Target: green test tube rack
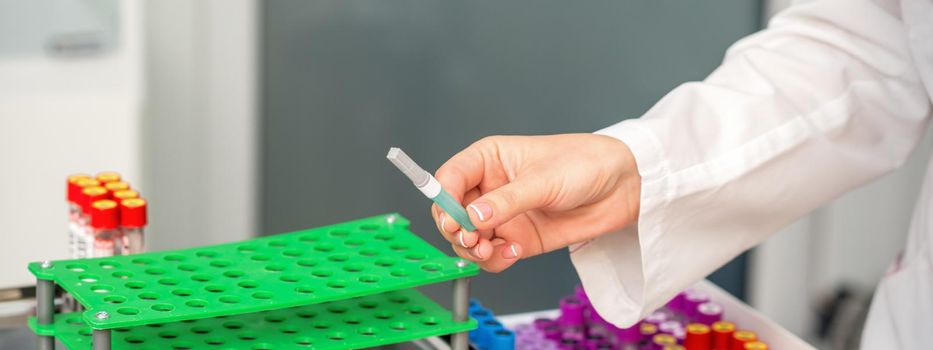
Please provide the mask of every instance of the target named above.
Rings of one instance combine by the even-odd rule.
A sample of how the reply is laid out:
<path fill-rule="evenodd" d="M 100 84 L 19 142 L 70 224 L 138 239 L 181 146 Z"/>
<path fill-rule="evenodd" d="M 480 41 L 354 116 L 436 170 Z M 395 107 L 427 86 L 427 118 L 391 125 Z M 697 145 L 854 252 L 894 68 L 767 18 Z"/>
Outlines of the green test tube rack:
<path fill-rule="evenodd" d="M 469 278 L 478 274 L 478 266 L 444 254 L 409 231 L 409 222 L 395 213 L 333 225 L 234 243 L 188 249 L 112 257 L 30 263 L 29 270 L 37 277 L 37 315 L 28 322 L 39 337 L 39 350 L 54 349 L 55 337 L 71 350 L 138 349 L 319 349 L 356 349 L 396 343 L 438 335 L 452 334 L 453 350 L 466 350 L 466 332 L 477 326 L 467 315 Z M 454 280 L 453 311 L 446 310 L 412 288 Z M 84 312 L 54 314 L 54 291 L 57 284 L 85 308 Z"/>

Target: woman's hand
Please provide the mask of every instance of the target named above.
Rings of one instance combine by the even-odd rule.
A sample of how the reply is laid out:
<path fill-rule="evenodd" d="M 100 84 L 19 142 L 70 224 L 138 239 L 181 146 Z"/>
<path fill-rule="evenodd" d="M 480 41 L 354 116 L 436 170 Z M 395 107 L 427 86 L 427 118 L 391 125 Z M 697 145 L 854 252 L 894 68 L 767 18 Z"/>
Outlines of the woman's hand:
<path fill-rule="evenodd" d="M 623 142 L 607 136 L 588 134 L 564 134 L 548 136 L 495 136 L 482 139 L 454 156 L 439 168 L 435 176 L 444 188 L 455 198 L 465 204 L 477 232 L 462 232 L 460 225 L 436 205 L 432 206 L 432 214 L 442 234 L 451 244 L 459 256 L 476 262 L 487 271 L 498 272 L 507 268 L 520 258 L 533 256 L 588 240 L 632 223 L 638 218 L 641 180 L 631 151 Z"/>

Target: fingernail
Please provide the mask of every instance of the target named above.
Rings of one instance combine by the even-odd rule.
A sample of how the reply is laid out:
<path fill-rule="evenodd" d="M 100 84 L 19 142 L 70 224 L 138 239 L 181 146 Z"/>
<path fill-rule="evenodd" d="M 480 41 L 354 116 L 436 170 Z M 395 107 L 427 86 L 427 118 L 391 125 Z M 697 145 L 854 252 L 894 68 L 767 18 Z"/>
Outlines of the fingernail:
<path fill-rule="evenodd" d="M 521 248 L 520 250 L 520 248 L 517 244 L 513 243 L 503 250 L 503 257 L 507 259 L 514 259 L 520 257 Z"/>
<path fill-rule="evenodd" d="M 485 257 L 483 253 L 480 248 L 481 248 L 481 245 L 478 245 L 472 249 L 471 250 L 471 254 L 478 259 L 482 260 L 486 258 Z"/>
<path fill-rule="evenodd" d="M 477 242 L 478 237 L 475 233 L 471 232 L 466 232 L 461 229 L 458 234 L 458 240 L 461 246 L 465 248 L 470 248 L 474 246 Z"/>
<path fill-rule="evenodd" d="M 440 213 L 440 231 L 447 233 L 446 232 L 446 225 L 445 227 L 446 221 L 446 215 L 442 213 L 441 215 Z"/>
<path fill-rule="evenodd" d="M 484 222 L 490 219 L 493 215 L 492 208 L 489 204 L 480 202 L 481 203 L 474 203 L 469 205 L 468 208 L 471 209 L 480 221 Z"/>

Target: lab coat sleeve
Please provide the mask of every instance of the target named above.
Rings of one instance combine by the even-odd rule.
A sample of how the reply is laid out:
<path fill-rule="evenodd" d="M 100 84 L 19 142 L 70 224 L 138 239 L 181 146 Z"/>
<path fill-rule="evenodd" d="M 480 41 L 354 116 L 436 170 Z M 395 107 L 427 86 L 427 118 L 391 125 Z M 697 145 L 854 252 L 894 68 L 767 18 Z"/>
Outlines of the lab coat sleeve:
<path fill-rule="evenodd" d="M 642 180 L 640 214 L 636 224 L 571 247 L 571 258 L 594 307 L 604 318 L 618 326 L 630 326 L 681 291 L 797 218 L 848 191 L 900 166 L 923 135 L 931 105 L 910 55 L 907 37 L 895 2 L 842 0 L 814 2 L 795 6 L 776 17 L 766 29 L 731 46 L 722 64 L 705 81 L 686 83 L 670 92 L 641 118 L 624 121 L 597 132 L 623 140 L 633 152 Z"/>

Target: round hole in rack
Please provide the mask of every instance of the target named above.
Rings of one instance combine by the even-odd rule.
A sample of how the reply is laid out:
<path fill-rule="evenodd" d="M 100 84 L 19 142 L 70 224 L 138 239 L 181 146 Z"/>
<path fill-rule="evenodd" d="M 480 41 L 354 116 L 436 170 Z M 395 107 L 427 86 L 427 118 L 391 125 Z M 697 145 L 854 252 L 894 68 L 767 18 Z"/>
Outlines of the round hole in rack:
<path fill-rule="evenodd" d="M 151 265 L 155 263 L 155 260 L 148 258 L 136 258 L 131 260 L 131 264 L 132 263 L 136 265 L 146 266 Z"/>
<path fill-rule="evenodd" d="M 288 246 L 288 242 L 284 240 L 278 239 L 274 239 L 276 240 L 271 240 L 267 243 L 270 247 L 281 248 Z"/>
<path fill-rule="evenodd" d="M 228 270 L 230 271 L 226 271 L 222 274 L 226 277 L 233 278 L 239 278 L 244 276 L 245 272 L 238 270 Z"/>
<path fill-rule="evenodd" d="M 178 269 L 184 271 L 188 272 L 192 272 L 197 270 L 200 268 L 196 265 L 190 264 L 182 264 L 178 266 Z"/>
<path fill-rule="evenodd" d="M 270 264 L 265 267 L 265 270 L 273 272 L 279 272 L 284 271 L 286 267 L 284 265 L 280 264 Z"/>
<path fill-rule="evenodd" d="M 254 245 L 244 245 L 237 247 L 237 250 L 242 253 L 252 253 L 256 251 L 258 247 Z"/>
<path fill-rule="evenodd" d="M 271 259 L 271 257 L 267 255 L 263 254 L 257 254 L 252 256 L 251 255 L 250 259 L 256 261 L 267 261 Z"/>
<path fill-rule="evenodd" d="M 176 342 L 171 345 L 173 350 L 189 350 L 193 348 L 193 343 L 186 341 L 178 341 L 180 342 Z"/>
<path fill-rule="evenodd" d="M 396 264 L 396 262 L 394 259 L 386 258 L 381 258 L 375 261 L 375 265 L 382 267 L 390 267 Z"/>
<path fill-rule="evenodd" d="M 126 302 L 127 298 L 117 295 L 109 295 L 105 297 L 104 296 L 103 301 L 107 303 L 116 305 L 117 304 L 121 304 Z"/>
<path fill-rule="evenodd" d="M 349 316 L 343 319 L 343 321 L 344 323 L 352 325 L 357 325 L 362 323 L 362 321 L 359 317 L 353 316 Z"/>
<path fill-rule="evenodd" d="M 145 342 L 145 337 L 140 336 L 136 335 L 131 335 L 124 338 L 124 339 L 127 343 L 134 344 L 141 344 Z"/>
<path fill-rule="evenodd" d="M 390 233 L 379 233 L 374 236 L 377 240 L 386 241 L 392 240 L 394 237 L 394 235 Z"/>
<path fill-rule="evenodd" d="M 121 279 L 127 279 L 135 275 L 131 272 L 127 271 L 116 271 L 111 274 L 111 275 L 116 278 Z"/>
<path fill-rule="evenodd" d="M 379 306 L 378 302 L 373 301 L 369 300 L 365 300 L 358 303 L 358 306 L 365 309 L 373 309 Z"/>
<path fill-rule="evenodd" d="M 219 293 L 223 292 L 227 290 L 227 287 L 226 287 L 222 285 L 209 285 L 204 288 L 204 289 L 209 292 L 214 293 Z"/>
<path fill-rule="evenodd" d="M 266 343 L 257 343 L 252 346 L 252 350 L 273 350 L 274 348 L 272 344 Z"/>
<path fill-rule="evenodd" d="M 114 289 L 112 286 L 103 284 L 96 284 L 91 286 L 90 285 L 90 290 L 96 293 L 102 293 L 100 294 L 108 293 L 112 292 Z"/>
<path fill-rule="evenodd" d="M 123 285 L 127 288 L 136 290 L 145 288 L 148 285 L 144 282 L 140 281 L 129 281 Z"/>
<path fill-rule="evenodd" d="M 159 294 L 151 292 L 143 292 L 138 295 L 138 298 L 144 300 L 157 300 L 160 298 Z"/>
<path fill-rule="evenodd" d="M 265 321 L 272 323 L 280 323 L 285 321 L 286 317 L 285 317 L 281 315 L 266 315 L 264 318 Z"/>
<path fill-rule="evenodd" d="M 440 264 L 434 263 L 428 263 L 421 266 L 421 269 L 428 272 L 436 272 L 441 270 L 442 268 Z"/>
<path fill-rule="evenodd" d="M 104 269 L 113 269 L 117 268 L 121 266 L 122 265 L 114 261 L 109 260 L 106 260 L 98 262 L 98 266 Z"/>
<path fill-rule="evenodd" d="M 348 260 L 349 256 L 345 254 L 335 254 L 328 256 L 328 258 L 327 259 L 333 262 L 344 262 Z"/>
<path fill-rule="evenodd" d="M 406 244 L 396 243 L 391 245 L 390 244 L 390 249 L 394 250 L 395 251 L 404 251 L 409 249 L 409 246 Z"/>
<path fill-rule="evenodd" d="M 294 343 L 300 346 L 304 346 L 307 347 L 313 345 L 312 338 L 308 337 L 298 337 L 294 339 Z"/>
<path fill-rule="evenodd" d="M 390 328 L 394 330 L 401 331 L 403 331 L 407 329 L 407 325 L 403 322 L 394 322 L 390 324 Z"/>
<path fill-rule="evenodd" d="M 182 297 L 187 297 L 192 295 L 193 291 L 189 289 L 179 288 L 180 289 L 175 289 L 170 292 L 174 295 Z"/>
<path fill-rule="evenodd" d="M 388 299 L 393 303 L 400 304 L 404 304 L 409 302 L 410 300 L 407 296 L 401 295 L 393 295 Z"/>
<path fill-rule="evenodd" d="M 365 242 L 364 240 L 355 238 L 351 238 L 344 241 L 344 244 L 348 246 L 355 247 L 363 245 Z"/>
<path fill-rule="evenodd" d="M 350 263 L 343 266 L 343 270 L 345 271 L 354 273 L 359 272 L 365 270 L 365 266 L 363 264 L 355 263 Z"/>
<path fill-rule="evenodd" d="M 136 308 L 130 307 L 125 307 L 117 309 L 118 314 L 130 316 L 139 314 L 140 310 Z"/>
<path fill-rule="evenodd" d="M 489 312 L 485 310 L 476 310 L 471 312 L 471 316 L 472 316 L 475 318 L 483 318 L 489 316 Z"/>
<path fill-rule="evenodd" d="M 233 330 L 240 329 L 245 327 L 244 323 L 240 321 L 228 321 L 223 323 L 223 327 L 227 329 Z"/>
<path fill-rule="evenodd" d="M 240 302 L 240 298 L 236 296 L 230 295 L 221 296 L 218 300 L 223 303 L 228 304 L 236 304 Z"/>
<path fill-rule="evenodd" d="M 170 254 L 163 257 L 163 259 L 167 261 L 176 262 L 185 261 L 186 257 L 182 255 L 178 254 Z"/>
<path fill-rule="evenodd" d="M 318 265 L 318 261 L 311 259 L 302 259 L 297 261 L 297 265 L 304 267 L 313 267 Z"/>
<path fill-rule="evenodd" d="M 205 300 L 199 299 L 193 299 L 185 302 L 185 305 L 192 308 L 202 308 L 206 307 L 209 303 Z"/>
<path fill-rule="evenodd" d="M 258 286 L 258 282 L 250 280 L 243 280 L 245 281 L 238 282 L 237 285 L 242 288 L 250 289 L 259 287 Z"/>
<path fill-rule="evenodd" d="M 316 277 L 323 278 L 327 278 L 333 275 L 333 272 L 329 270 L 325 269 L 316 269 L 312 271 L 312 275 Z"/>
<path fill-rule="evenodd" d="M 166 273 L 166 269 L 155 267 L 151 267 L 153 268 L 148 268 L 144 270 L 145 273 L 151 275 L 157 276 L 158 275 L 162 275 Z"/>
<path fill-rule="evenodd" d="M 192 280 L 199 282 L 206 282 L 212 280 L 214 277 L 212 275 L 206 274 L 196 274 L 191 277 Z"/>
<path fill-rule="evenodd" d="M 217 259 L 219 260 L 214 260 L 210 262 L 210 266 L 221 268 L 226 268 L 233 264 L 232 263 L 231 261 L 222 259 Z"/>
<path fill-rule="evenodd" d="M 162 285 L 169 286 L 174 286 L 178 284 L 179 282 L 177 279 L 173 278 L 163 278 L 158 280 L 158 283 Z"/>
<path fill-rule="evenodd" d="M 258 339 L 258 335 L 252 332 L 242 332 L 244 333 L 240 333 L 237 337 L 241 340 L 250 341 Z"/>
<path fill-rule="evenodd" d="M 297 275 L 284 275 L 279 277 L 280 280 L 284 282 L 292 283 L 297 282 L 301 280 L 301 276 Z"/>
<path fill-rule="evenodd" d="M 310 243 L 316 242 L 320 240 L 319 236 L 315 234 L 308 234 L 300 237 L 299 240 L 303 242 Z"/>
<path fill-rule="evenodd" d="M 280 332 L 286 334 L 294 334 L 298 332 L 299 331 L 298 327 L 290 325 L 286 325 L 279 329 Z"/>
<path fill-rule="evenodd" d="M 213 330 L 209 327 L 203 326 L 196 326 L 191 328 L 191 331 L 196 334 L 207 334 L 211 332 Z"/>
<path fill-rule="evenodd" d="M 332 251 L 336 248 L 333 244 L 325 242 L 324 242 L 316 244 L 313 248 L 315 250 L 321 252 L 328 252 Z"/>
<path fill-rule="evenodd" d="M 372 327 L 366 327 L 358 329 L 358 333 L 365 336 L 373 336 L 377 334 L 377 329 Z"/>
<path fill-rule="evenodd" d="M 166 304 L 162 303 L 160 304 L 155 304 L 151 306 L 151 309 L 155 311 L 164 312 L 168 312 L 174 310 L 174 306 L 170 304 Z"/>
<path fill-rule="evenodd" d="M 317 321 L 312 323 L 312 327 L 319 330 L 327 329 L 331 327 L 330 323 L 322 321 Z"/>
<path fill-rule="evenodd" d="M 370 257 L 378 256 L 379 255 L 379 251 L 375 249 L 369 248 L 364 248 L 366 249 L 361 249 L 359 252 L 360 255 Z"/>
<path fill-rule="evenodd" d="M 374 275 L 363 275 L 358 278 L 358 281 L 364 283 L 375 283 L 379 282 L 380 278 L 378 276 Z"/>
<path fill-rule="evenodd" d="M 439 324 L 438 320 L 434 317 L 425 317 L 420 320 L 420 321 L 423 325 L 432 326 Z"/>
<path fill-rule="evenodd" d="M 349 309 L 347 307 L 340 305 L 332 305 L 327 307 L 327 311 L 334 314 L 342 314 L 346 313 Z"/>
<path fill-rule="evenodd" d="M 318 313 L 312 310 L 305 309 L 301 309 L 303 310 L 299 310 L 296 314 L 298 317 L 307 319 L 316 317 Z"/>
<path fill-rule="evenodd" d="M 331 281 L 327 282 L 327 286 L 334 289 L 341 289 L 346 288 L 348 284 L 346 281 L 342 280 L 334 280 L 336 281 Z"/>
<path fill-rule="evenodd" d="M 390 319 L 394 317 L 394 313 L 384 310 L 380 310 L 376 312 L 375 311 L 374 315 L 377 319 L 386 320 Z"/>
<path fill-rule="evenodd" d="M 314 289 L 312 287 L 308 286 L 299 286 L 295 288 L 295 290 L 296 292 L 302 294 L 309 294 L 314 293 Z"/>
<path fill-rule="evenodd" d="M 217 337 L 211 337 L 206 339 L 205 338 L 205 343 L 209 345 L 215 345 L 213 346 L 221 345 L 225 344 L 225 340 L 223 338 Z"/>
<path fill-rule="evenodd" d="M 254 293 L 253 292 L 252 296 L 254 299 L 265 300 L 272 299 L 274 295 L 273 293 L 266 291 L 259 291 Z"/>
<path fill-rule="evenodd" d="M 335 341 L 341 341 L 345 339 L 346 339 L 346 334 L 341 332 L 333 332 L 329 334 L 328 333 L 328 338 Z"/>
<path fill-rule="evenodd" d="M 406 277 L 410 275 L 410 273 L 405 269 L 396 269 L 390 272 L 390 274 L 391 276 L 396 277 Z"/>
<path fill-rule="evenodd" d="M 83 264 L 74 263 L 66 265 L 66 269 L 72 272 L 83 272 L 87 270 L 87 266 Z"/>
<path fill-rule="evenodd" d="M 373 224 L 363 224 L 365 225 L 361 225 L 359 228 L 364 231 L 374 231 L 379 229 L 380 227 L 379 225 Z"/>
<path fill-rule="evenodd" d="M 100 277 L 94 274 L 82 274 L 78 276 L 78 278 L 81 282 L 90 283 L 98 282 Z"/>
<path fill-rule="evenodd" d="M 79 335 L 84 336 L 92 336 L 92 332 L 90 329 L 86 329 L 86 328 L 84 329 L 80 329 L 78 332 Z"/>
<path fill-rule="evenodd" d="M 167 339 L 173 339 L 178 338 L 179 334 L 178 332 L 172 331 L 168 330 L 170 331 L 162 331 L 157 333 L 157 334 L 160 338 Z"/>
<path fill-rule="evenodd" d="M 77 317 L 71 317 L 67 319 L 66 322 L 67 323 L 72 325 L 81 326 L 85 325 L 81 318 Z"/>
<path fill-rule="evenodd" d="M 408 307 L 407 311 L 409 314 L 413 314 L 416 315 L 424 313 L 426 311 L 423 307 L 419 306 L 413 306 L 409 308 Z"/>
<path fill-rule="evenodd" d="M 214 258 L 218 255 L 216 252 L 210 251 L 199 251 L 195 253 L 196 256 L 209 259 Z"/>
<path fill-rule="evenodd" d="M 415 261 L 419 261 L 423 260 L 427 257 L 425 254 L 421 253 L 410 253 L 405 256 L 406 260 Z"/>
<path fill-rule="evenodd" d="M 131 331 L 130 330 L 130 329 L 125 327 L 122 327 L 118 328 L 114 328 L 114 331 L 123 333 Z"/>
<path fill-rule="evenodd" d="M 303 255 L 304 253 L 303 251 L 295 249 L 287 249 L 282 252 L 282 255 L 289 257 L 298 257 Z"/>
<path fill-rule="evenodd" d="M 330 236 L 335 237 L 347 237 L 350 233 L 350 231 L 343 229 L 334 229 L 336 230 L 331 230 L 329 233 Z"/>

